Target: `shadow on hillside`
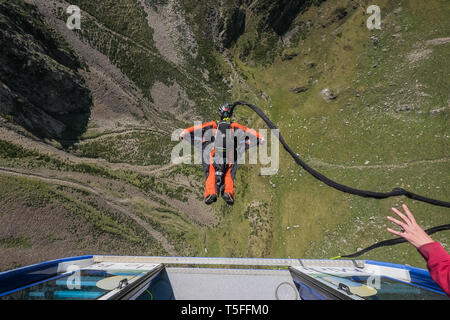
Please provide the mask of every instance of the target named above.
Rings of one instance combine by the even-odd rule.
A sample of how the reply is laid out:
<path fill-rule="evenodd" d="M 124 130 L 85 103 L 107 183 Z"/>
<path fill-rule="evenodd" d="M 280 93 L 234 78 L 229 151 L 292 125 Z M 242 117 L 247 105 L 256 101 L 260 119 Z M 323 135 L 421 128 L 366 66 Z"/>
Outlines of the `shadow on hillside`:
<path fill-rule="evenodd" d="M 86 68 L 75 53 L 68 46 L 63 39 L 54 33 L 46 24 L 43 18 L 34 7 L 22 2 L 0 2 L 0 37 L 2 44 L 0 48 L 0 116 L 23 127 L 38 137 L 59 141 L 65 147 L 70 146 L 86 131 L 93 103 L 92 95 L 79 71 Z"/>

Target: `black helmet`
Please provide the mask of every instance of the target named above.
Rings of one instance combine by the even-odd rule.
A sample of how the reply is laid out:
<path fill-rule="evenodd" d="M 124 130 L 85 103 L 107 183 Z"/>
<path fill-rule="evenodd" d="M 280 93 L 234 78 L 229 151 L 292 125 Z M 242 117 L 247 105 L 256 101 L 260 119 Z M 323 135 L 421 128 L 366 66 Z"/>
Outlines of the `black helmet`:
<path fill-rule="evenodd" d="M 221 119 L 222 120 L 227 118 L 231 118 L 232 114 L 232 108 L 231 103 L 223 103 L 219 108 L 219 112 Z"/>

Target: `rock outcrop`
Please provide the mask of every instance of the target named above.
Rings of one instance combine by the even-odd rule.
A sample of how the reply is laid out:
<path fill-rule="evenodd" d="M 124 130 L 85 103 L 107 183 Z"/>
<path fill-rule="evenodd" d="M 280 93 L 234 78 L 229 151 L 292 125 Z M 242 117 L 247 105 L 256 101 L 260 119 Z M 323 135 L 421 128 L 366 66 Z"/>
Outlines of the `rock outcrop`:
<path fill-rule="evenodd" d="M 280 36 L 285 34 L 290 28 L 291 24 L 302 8 L 306 7 L 312 2 L 309 0 L 288 0 L 274 1 L 266 0 L 264 1 L 259 1 L 258 6 L 264 10 L 268 10 L 268 16 L 266 21 L 266 25 L 275 31 Z"/>
<path fill-rule="evenodd" d="M 245 31 L 246 14 L 245 5 L 242 0 L 237 0 L 233 1 L 229 1 L 228 3 L 219 5 L 215 2 L 211 2 L 208 6 L 209 8 L 206 17 L 206 25 L 213 37 L 213 39 L 217 47 L 221 50 L 226 49 L 231 47 Z"/>
<path fill-rule="evenodd" d="M 289 29 L 295 18 L 301 10 L 309 7 L 312 3 L 316 3 L 321 1 L 303 0 L 282 0 L 278 1 L 266 0 L 231 0 L 229 1 L 223 1 L 218 4 L 216 1 L 211 2 L 207 17 L 207 24 L 211 31 L 219 48 L 230 48 L 239 38 L 245 32 L 247 13 L 259 19 L 259 32 L 273 31 L 280 36 L 284 35 Z"/>
<path fill-rule="evenodd" d="M 71 51 L 67 44 L 46 25 L 38 12 L 30 5 L 20 2 L 1 2 L 0 7 L 0 111 L 10 119 L 35 134 L 43 138 L 56 139 L 75 139 L 84 132 L 89 118 L 92 101 L 91 93 L 86 87 L 84 79 L 79 75 L 78 70 L 82 69 L 82 63 Z"/>

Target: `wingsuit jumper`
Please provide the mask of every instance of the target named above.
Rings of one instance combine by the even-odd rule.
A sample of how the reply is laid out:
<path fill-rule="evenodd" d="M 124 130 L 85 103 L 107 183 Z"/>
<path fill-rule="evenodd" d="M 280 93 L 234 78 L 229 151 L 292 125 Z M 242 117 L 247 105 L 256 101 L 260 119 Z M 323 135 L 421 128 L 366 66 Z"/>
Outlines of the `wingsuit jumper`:
<path fill-rule="evenodd" d="M 186 129 L 181 133 L 180 138 L 187 140 L 196 148 L 202 150 L 202 162 L 205 175 L 206 183 L 204 195 L 205 203 L 209 205 L 217 201 L 219 193 L 228 205 L 233 205 L 235 200 L 235 194 L 234 183 L 239 160 L 244 155 L 246 150 L 264 143 L 264 137 L 254 130 L 243 126 L 235 122 L 231 122 L 232 109 L 230 104 L 224 104 L 219 107 L 220 121 L 212 121 L 203 123 Z"/>

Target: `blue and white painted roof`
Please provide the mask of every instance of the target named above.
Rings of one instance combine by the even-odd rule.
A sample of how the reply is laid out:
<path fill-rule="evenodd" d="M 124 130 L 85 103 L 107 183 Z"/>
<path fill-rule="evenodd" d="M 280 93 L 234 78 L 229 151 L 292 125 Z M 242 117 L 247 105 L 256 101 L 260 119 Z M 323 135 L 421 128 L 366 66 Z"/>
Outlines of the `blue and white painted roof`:
<path fill-rule="evenodd" d="M 149 257 L 92 255 L 55 260 L 0 273 L 0 299 L 9 300 L 45 300 L 114 300 L 118 299 L 141 300 L 294 300 L 323 299 L 384 300 L 449 299 L 431 278 L 427 270 L 403 265 L 367 260 L 327 260 L 293 259 L 227 258 L 192 257 Z"/>

